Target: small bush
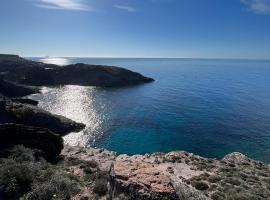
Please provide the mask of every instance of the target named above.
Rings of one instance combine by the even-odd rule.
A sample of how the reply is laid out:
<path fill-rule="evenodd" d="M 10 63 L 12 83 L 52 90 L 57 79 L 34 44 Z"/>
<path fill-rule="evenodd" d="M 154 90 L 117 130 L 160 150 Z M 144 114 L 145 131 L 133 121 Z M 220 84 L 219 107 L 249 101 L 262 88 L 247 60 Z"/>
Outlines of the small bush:
<path fill-rule="evenodd" d="M 107 184 L 108 183 L 107 179 L 103 178 L 99 178 L 101 179 L 97 179 L 95 182 L 94 186 L 93 191 L 100 196 L 104 196 L 107 192 L 108 191 Z"/>
<path fill-rule="evenodd" d="M 90 161 L 88 161 L 87 164 L 88 165 L 92 168 L 97 168 L 98 167 L 98 163 L 96 161 L 92 160 Z"/>
<path fill-rule="evenodd" d="M 228 178 L 230 179 L 226 179 L 226 182 L 231 184 L 234 185 L 238 186 L 242 184 L 241 183 L 238 179 L 234 178 Z"/>
<path fill-rule="evenodd" d="M 224 193 L 217 191 L 218 192 L 214 192 L 211 196 L 212 199 L 215 200 L 225 200 L 226 197 Z"/>
<path fill-rule="evenodd" d="M 219 182 L 221 179 L 221 177 L 216 175 L 211 175 L 208 179 L 209 182 L 214 183 Z"/>
<path fill-rule="evenodd" d="M 79 192 L 80 191 L 77 182 L 66 174 L 60 173 L 58 172 L 52 176 L 51 179 L 48 180 L 43 183 L 38 185 L 34 185 L 34 187 L 31 192 L 30 192 L 25 195 L 25 199 L 30 200 L 50 200 L 54 198 L 55 199 L 68 199 L 73 195 Z"/>
<path fill-rule="evenodd" d="M 194 181 L 193 183 L 192 181 L 192 186 L 199 190 L 207 190 L 209 187 L 205 182 L 201 181 Z"/>

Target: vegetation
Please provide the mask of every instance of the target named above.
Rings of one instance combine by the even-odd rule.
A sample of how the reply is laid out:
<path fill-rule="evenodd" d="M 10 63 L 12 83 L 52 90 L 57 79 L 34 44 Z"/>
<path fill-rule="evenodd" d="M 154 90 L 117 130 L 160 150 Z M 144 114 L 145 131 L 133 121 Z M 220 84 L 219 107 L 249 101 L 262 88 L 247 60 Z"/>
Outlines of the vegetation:
<path fill-rule="evenodd" d="M 195 170 L 207 171 L 208 172 L 192 178 L 186 182 L 190 184 L 198 190 L 201 190 L 204 194 L 212 199 L 217 200 L 258 200 L 269 199 L 270 195 L 270 171 L 267 167 L 263 167 L 260 163 L 252 162 L 243 162 L 237 163 L 220 161 L 214 165 L 206 160 L 202 159 L 200 160 L 192 160 Z"/>
<path fill-rule="evenodd" d="M 42 152 L 28 149 L 22 146 L 15 146 L 14 148 L 7 152 L 7 157 L 1 158 L 0 161 L 0 186 L 2 195 L 4 199 L 11 200 L 17 199 L 30 200 L 39 200 L 62 199 L 68 199 L 80 191 L 80 182 L 76 177 L 69 174 L 64 170 L 56 165 L 53 165 L 47 162 L 42 156 Z"/>

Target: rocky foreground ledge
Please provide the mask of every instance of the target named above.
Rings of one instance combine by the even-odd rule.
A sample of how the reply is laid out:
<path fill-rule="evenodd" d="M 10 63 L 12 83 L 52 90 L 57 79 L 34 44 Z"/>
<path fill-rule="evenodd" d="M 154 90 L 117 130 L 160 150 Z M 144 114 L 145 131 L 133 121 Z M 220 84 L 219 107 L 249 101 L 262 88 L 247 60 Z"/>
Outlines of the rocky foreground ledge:
<path fill-rule="evenodd" d="M 232 153 L 226 156 L 221 160 L 203 158 L 187 152 L 179 151 L 168 153 L 157 153 L 151 154 L 130 156 L 126 155 L 118 155 L 114 152 L 109 151 L 102 149 L 96 149 L 65 146 L 62 155 L 64 159 L 76 163 L 75 165 L 70 165 L 67 169 L 70 173 L 74 174 L 83 180 L 90 173 L 95 173 L 97 168 L 103 171 L 108 176 L 103 186 L 107 196 L 103 199 L 133 199 L 158 200 L 162 199 L 183 200 L 190 199 L 194 200 L 201 199 L 201 200 L 214 199 L 270 199 L 270 167 L 261 162 L 253 160 L 240 153 Z M 90 197 L 94 192 L 92 186 L 86 186 L 81 192 L 72 199 L 79 199 L 85 197 Z M 89 165 L 85 166 L 88 161 Z"/>
<path fill-rule="evenodd" d="M 95 86 L 108 87 L 115 87 L 133 85 L 152 82 L 154 81 L 154 79 L 146 77 L 140 74 L 123 68 L 111 66 L 93 65 L 80 63 L 63 66 L 60 66 L 52 64 L 46 64 L 41 62 L 37 62 L 25 59 L 16 55 L 0 54 L 0 72 L 5 80 L 14 82 L 26 85 L 37 86 L 47 86 L 70 85 Z"/>

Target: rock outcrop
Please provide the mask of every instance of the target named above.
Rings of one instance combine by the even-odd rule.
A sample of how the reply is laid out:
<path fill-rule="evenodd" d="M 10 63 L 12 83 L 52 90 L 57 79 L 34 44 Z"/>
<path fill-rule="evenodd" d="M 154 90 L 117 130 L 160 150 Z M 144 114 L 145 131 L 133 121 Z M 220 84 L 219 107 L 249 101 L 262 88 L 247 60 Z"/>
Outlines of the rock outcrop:
<path fill-rule="evenodd" d="M 20 145 L 24 145 L 24 146 L 29 148 L 42 150 L 46 155 L 45 157 L 49 160 L 52 161 L 56 160 L 56 159 L 59 155 L 60 154 L 63 147 L 63 141 L 61 137 L 55 134 L 47 129 L 36 127 L 27 126 L 18 124 L 0 124 L 0 149 L 3 149 L 11 147 L 9 146 Z"/>
<path fill-rule="evenodd" d="M 66 146 L 62 152 L 64 159 L 78 158 L 79 160 L 95 162 L 103 170 L 110 174 L 109 184 L 108 188 L 110 199 L 119 199 L 119 198 L 136 200 L 173 199 L 203 200 L 216 199 L 259 199 L 268 200 L 270 195 L 270 169 L 266 164 L 249 158 L 240 153 L 233 153 L 225 156 L 223 160 L 209 159 L 194 155 L 183 151 L 167 153 L 157 153 L 151 154 L 130 156 L 126 155 L 116 155 L 116 153 L 105 150 L 89 148 L 88 149 Z M 77 175 L 84 177 L 83 173 L 78 173 L 81 167 L 77 166 L 72 166 L 71 172 L 76 172 Z"/>
<path fill-rule="evenodd" d="M 21 85 L 11 82 L 4 80 L 1 77 L 1 76 L 3 77 L 5 75 L 0 75 L 0 94 L 1 93 L 6 96 L 12 98 L 22 97 L 25 96 L 30 95 L 36 93 L 40 92 L 39 91 L 37 88 Z"/>
<path fill-rule="evenodd" d="M 142 83 L 148 83 L 154 81 L 152 78 L 145 77 L 140 74 L 123 68 L 110 66 L 92 65 L 79 63 L 65 66 L 60 66 L 38 62 L 30 61 L 14 55 L 6 55 L 0 54 L 0 73 L 4 74 L 4 78 L 8 80 L 27 85 L 38 86 L 50 86 L 65 85 L 69 84 L 87 86 L 115 87 L 139 84 Z"/>
<path fill-rule="evenodd" d="M 81 131 L 86 126 L 83 124 L 75 122 L 62 116 L 52 114 L 39 108 L 35 106 L 14 102 L 8 98 L 0 95 L 0 123 L 13 123 L 44 128 L 47 128 L 57 134 L 62 135 L 69 134 L 67 133 Z"/>

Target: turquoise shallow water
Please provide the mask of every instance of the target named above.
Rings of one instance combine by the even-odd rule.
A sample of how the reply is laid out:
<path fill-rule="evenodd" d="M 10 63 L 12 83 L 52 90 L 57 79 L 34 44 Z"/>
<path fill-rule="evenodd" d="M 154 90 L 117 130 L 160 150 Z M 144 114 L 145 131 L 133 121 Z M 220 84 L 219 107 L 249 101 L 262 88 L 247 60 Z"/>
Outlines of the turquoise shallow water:
<path fill-rule="evenodd" d="M 65 64 L 79 62 L 97 64 L 104 64 L 125 67 L 156 79 L 154 83 L 114 89 L 105 89 L 93 87 L 67 86 L 55 88 L 43 88 L 43 95 L 35 95 L 31 98 L 40 100 L 40 106 L 52 112 L 64 115 L 73 119 L 87 124 L 87 129 L 80 133 L 73 133 L 66 137 L 67 143 L 102 147 L 122 153 L 133 154 L 161 151 L 166 152 L 174 150 L 186 150 L 202 156 L 220 158 L 233 151 L 239 151 L 257 159 L 265 161 L 270 163 L 270 61 L 228 60 L 163 59 L 129 59 L 61 58 L 63 60 L 34 58 L 36 60 L 41 60 L 47 62 L 56 62 Z"/>

